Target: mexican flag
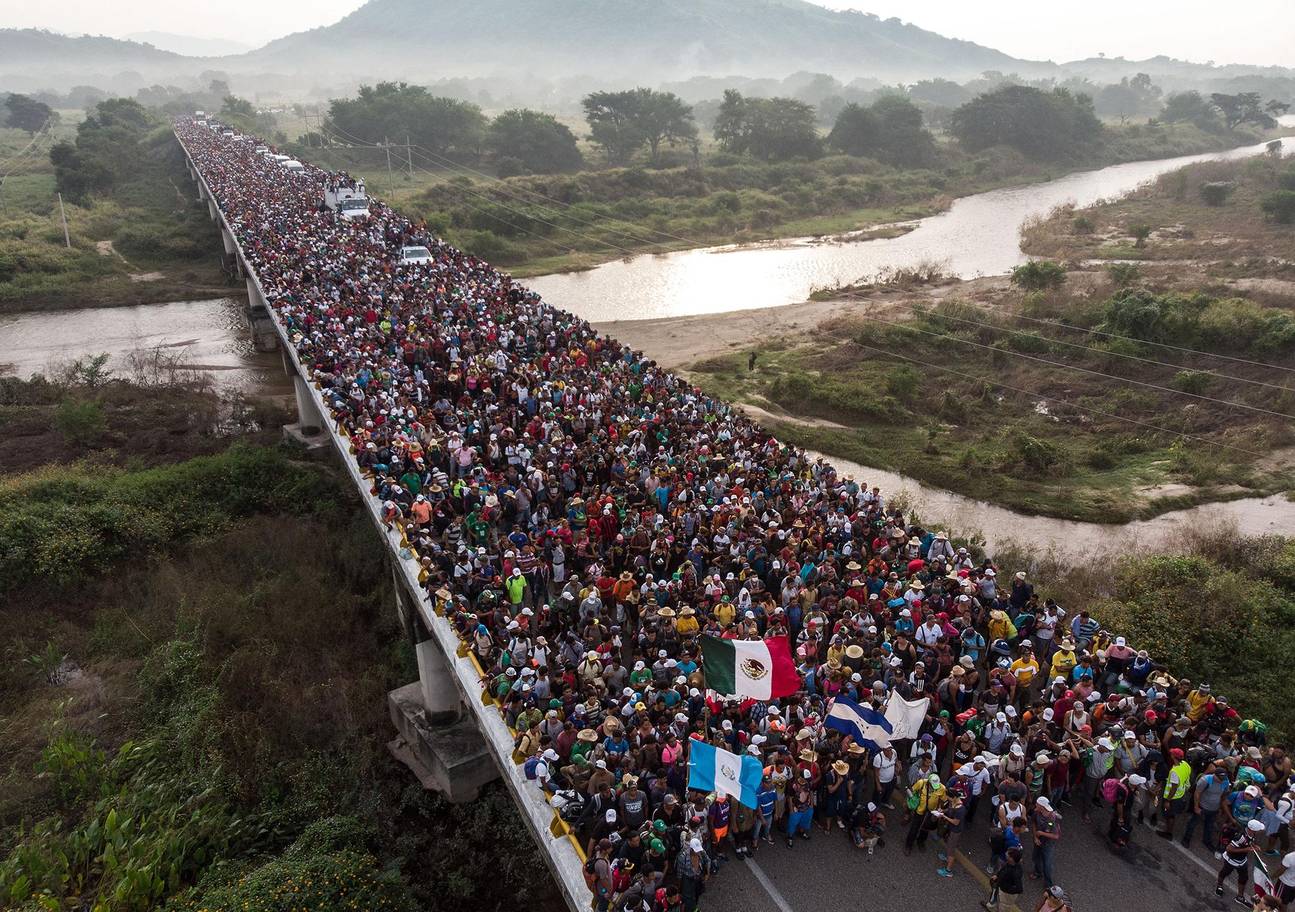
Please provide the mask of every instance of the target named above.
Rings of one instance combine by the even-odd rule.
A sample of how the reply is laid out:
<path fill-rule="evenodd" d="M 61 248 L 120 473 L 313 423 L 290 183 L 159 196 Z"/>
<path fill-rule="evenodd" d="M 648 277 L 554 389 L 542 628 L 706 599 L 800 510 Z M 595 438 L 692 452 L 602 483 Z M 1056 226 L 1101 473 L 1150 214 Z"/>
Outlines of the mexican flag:
<path fill-rule="evenodd" d="M 700 639 L 706 687 L 726 696 L 750 697 L 761 702 L 793 694 L 801 689 L 802 683 L 791 656 L 789 643 L 785 637 L 776 637 L 764 640 L 735 640 L 704 636 Z"/>

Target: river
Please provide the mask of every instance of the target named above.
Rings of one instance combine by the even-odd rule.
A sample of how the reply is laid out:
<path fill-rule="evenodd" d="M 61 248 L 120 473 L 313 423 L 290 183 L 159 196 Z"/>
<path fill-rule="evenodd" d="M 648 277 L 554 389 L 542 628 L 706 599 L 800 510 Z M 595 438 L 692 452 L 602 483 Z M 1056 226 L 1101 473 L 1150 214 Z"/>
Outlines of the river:
<path fill-rule="evenodd" d="M 1041 552 L 1053 551 L 1062 560 L 1067 556 L 1083 559 L 1134 549 L 1169 550 L 1175 539 L 1190 531 L 1200 531 L 1215 525 L 1230 527 L 1245 535 L 1279 534 L 1295 536 L 1295 503 L 1283 494 L 1205 504 L 1123 524 L 1102 524 L 1026 515 L 990 503 L 925 485 L 904 475 L 865 466 L 831 455 L 820 454 L 843 475 L 849 475 L 862 485 L 879 485 L 887 496 L 899 495 L 926 522 L 947 522 L 951 533 L 976 533 L 985 541 L 988 553 L 1009 542 L 1027 545 Z"/>
<path fill-rule="evenodd" d="M 942 214 L 921 220 L 915 230 L 896 238 L 849 242 L 802 238 L 752 245 L 712 247 L 667 254 L 647 254 L 611 262 L 584 272 L 538 276 L 527 281 L 551 303 L 594 322 L 662 318 L 784 305 L 804 301 L 815 288 L 851 283 L 886 270 L 939 261 L 945 272 L 963 278 L 1002 274 L 1026 260 L 1018 244 L 1022 224 L 1068 202 L 1081 206 L 1123 195 L 1161 174 L 1197 161 L 1250 157 L 1264 152 L 1263 143 L 1221 152 L 1123 164 L 1092 171 L 1078 172 L 1047 182 L 992 191 L 958 199 Z"/>
<path fill-rule="evenodd" d="M 593 321 L 653 318 L 745 309 L 804 301 L 811 286 L 852 281 L 881 267 L 944 259 L 962 276 L 1001 273 L 1023 260 L 1017 236 L 1021 222 L 1069 200 L 1084 204 L 1125 193 L 1157 175 L 1192 161 L 1259 154 L 1263 144 L 1220 153 L 1129 164 L 1070 175 L 1047 183 L 990 192 L 957 200 L 948 212 L 923 220 L 917 229 L 900 238 L 853 243 L 824 243 L 809 239 L 749 247 L 702 250 L 611 263 L 586 273 L 540 277 L 529 282 L 550 301 Z M 118 364 L 132 350 L 160 345 L 184 351 L 189 366 L 209 374 L 219 388 L 280 395 L 292 393 L 278 354 L 254 351 L 241 300 L 231 298 L 130 307 L 0 315 L 0 370 L 27 376 L 86 354 L 108 352 Z M 977 530 L 992 548 L 1011 540 L 1074 555 L 1088 555 L 1134 544 L 1153 547 L 1169 543 L 1177 531 L 1212 522 L 1233 523 L 1241 533 L 1295 533 L 1295 503 L 1282 495 L 1206 505 L 1124 525 L 1102 525 L 1031 516 L 927 486 L 905 477 L 830 457 L 840 471 L 892 493 L 902 491 L 922 516 L 957 523 L 956 530 Z"/>
<path fill-rule="evenodd" d="M 8 372 L 24 377 L 57 370 L 58 366 L 90 354 L 107 353 L 119 371 L 124 369 L 124 360 L 132 351 L 160 346 L 183 354 L 185 366 L 208 376 L 218 389 L 252 391 L 264 394 L 291 395 L 292 386 L 277 352 L 266 353 L 255 351 L 245 312 L 246 302 L 235 297 L 210 300 L 179 302 L 110 308 L 95 308 L 0 315 L 0 373 Z"/>

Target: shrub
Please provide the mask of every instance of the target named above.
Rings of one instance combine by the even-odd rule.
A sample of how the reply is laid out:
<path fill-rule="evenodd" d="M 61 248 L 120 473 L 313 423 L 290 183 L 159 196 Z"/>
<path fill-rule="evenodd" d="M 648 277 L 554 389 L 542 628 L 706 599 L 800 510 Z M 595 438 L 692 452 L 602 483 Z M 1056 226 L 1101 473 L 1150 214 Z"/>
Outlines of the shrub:
<path fill-rule="evenodd" d="M 1081 215 L 1075 217 L 1072 222 L 1072 232 L 1077 235 L 1088 235 L 1094 232 L 1094 224 L 1090 218 L 1086 216 Z"/>
<path fill-rule="evenodd" d="M 54 426 L 68 443 L 80 446 L 86 446 L 95 442 L 104 434 L 106 427 L 106 419 L 102 408 L 97 402 L 90 400 L 66 399 L 58 406 L 54 416 Z"/>
<path fill-rule="evenodd" d="M 1283 189 L 1265 196 L 1261 203 L 1262 210 L 1267 217 L 1279 224 L 1290 224 L 1295 223 L 1295 190 L 1287 190 Z"/>
<path fill-rule="evenodd" d="M 1213 376 L 1209 372 L 1186 370 L 1177 373 L 1171 382 L 1171 386 L 1178 390 L 1194 394 L 1201 394 L 1208 388 Z"/>
<path fill-rule="evenodd" d="M 1065 269 L 1060 263 L 1044 260 L 1035 260 L 1013 268 L 1010 282 L 1026 291 L 1043 291 L 1060 287 L 1066 280 Z"/>
<path fill-rule="evenodd" d="M 1229 181 L 1215 181 L 1202 184 L 1199 191 L 1203 200 L 1207 205 L 1216 207 L 1224 205 L 1236 188 L 1235 184 Z"/>
<path fill-rule="evenodd" d="M 1140 249 L 1144 247 L 1153 230 L 1150 226 L 1141 224 L 1129 226 L 1128 232 L 1134 239 L 1134 246 Z"/>
<path fill-rule="evenodd" d="M 1120 288 L 1128 287 L 1137 281 L 1141 275 L 1141 267 L 1135 263 L 1114 262 L 1107 265 L 1106 270 L 1113 283 Z"/>

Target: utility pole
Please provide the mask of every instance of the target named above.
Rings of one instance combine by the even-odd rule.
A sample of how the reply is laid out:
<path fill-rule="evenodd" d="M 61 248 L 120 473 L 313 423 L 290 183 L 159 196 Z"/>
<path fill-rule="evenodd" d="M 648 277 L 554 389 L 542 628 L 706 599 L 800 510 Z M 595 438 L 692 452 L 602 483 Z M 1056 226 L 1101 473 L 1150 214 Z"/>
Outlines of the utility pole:
<path fill-rule="evenodd" d="M 65 238 L 65 245 L 67 249 L 71 249 L 70 238 L 63 200 L 61 192 L 57 193 L 63 230 Z"/>
<path fill-rule="evenodd" d="M 383 144 L 386 152 L 386 157 L 389 180 L 389 196 L 394 202 L 394 179 L 392 175 L 391 154 L 391 148 L 388 138 L 384 136 L 384 140 Z"/>
<path fill-rule="evenodd" d="M 410 141 L 410 137 L 407 133 L 406 140 L 406 147 L 408 171 L 408 178 L 412 184 L 413 178 L 412 145 Z"/>

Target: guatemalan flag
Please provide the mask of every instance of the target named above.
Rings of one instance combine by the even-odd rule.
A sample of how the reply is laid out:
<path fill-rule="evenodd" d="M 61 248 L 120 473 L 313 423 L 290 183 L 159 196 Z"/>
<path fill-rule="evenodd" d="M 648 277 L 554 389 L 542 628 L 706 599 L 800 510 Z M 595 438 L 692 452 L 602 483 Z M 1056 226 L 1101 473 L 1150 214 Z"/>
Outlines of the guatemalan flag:
<path fill-rule="evenodd" d="M 859 704 L 843 696 L 837 696 L 832 701 L 824 722 L 827 727 L 841 732 L 852 737 L 854 741 L 875 752 L 882 749 L 890 744 L 893 727 L 884 714 L 864 705 Z"/>
<path fill-rule="evenodd" d="M 692 739 L 690 743 L 688 788 L 701 791 L 727 795 L 754 810 L 758 804 L 756 798 L 763 776 L 763 766 L 759 760 L 748 754 L 738 755 L 700 740 Z"/>
<path fill-rule="evenodd" d="M 703 635 L 701 642 L 704 674 L 708 688 L 726 696 L 749 697 L 762 702 L 794 694 L 802 688 L 802 682 L 796 670 L 787 638 L 780 636 L 762 640 L 733 640 Z"/>

